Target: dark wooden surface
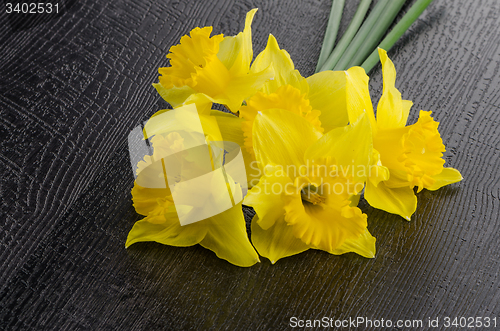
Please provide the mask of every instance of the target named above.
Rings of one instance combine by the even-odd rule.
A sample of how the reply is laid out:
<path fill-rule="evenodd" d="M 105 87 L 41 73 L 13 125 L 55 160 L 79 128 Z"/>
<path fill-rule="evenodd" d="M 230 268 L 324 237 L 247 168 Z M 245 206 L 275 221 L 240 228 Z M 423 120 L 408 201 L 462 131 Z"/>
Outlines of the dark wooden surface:
<path fill-rule="evenodd" d="M 233 35 L 242 29 L 245 12 L 254 7 L 260 7 L 253 25 L 255 51 L 262 50 L 270 32 L 287 49 L 304 77 L 314 72 L 331 1 L 153 1 L 61 1 L 60 15 L 30 16 L 0 14 L 0 330 L 65 330 L 262 329 L 277 330 L 289 328 L 289 318 L 313 319 L 325 316 L 337 319 L 362 316 L 374 319 L 420 319 L 468 316 L 496 317 L 500 325 L 500 198 L 500 127 L 500 2 L 496 0 L 436 0 L 390 53 L 398 72 L 397 84 L 405 98 L 415 101 L 409 120 L 414 123 L 419 109 L 432 110 L 447 148 L 446 163 L 462 172 L 465 181 L 434 192 L 424 191 L 418 194 L 418 209 L 411 222 L 372 208 L 362 201 L 360 206 L 369 216 L 369 229 L 377 239 L 377 257 L 369 260 L 350 253 L 339 257 L 313 250 L 272 264 L 267 260 L 250 268 L 239 268 L 219 259 L 211 252 L 200 247 L 178 248 L 143 242 L 124 250 L 127 233 L 139 218 L 131 204 L 132 173 L 125 139 L 132 128 L 165 105 L 150 84 L 157 80 L 157 68 L 166 64 L 166 51 L 194 26 L 213 25 L 216 32 Z M 371 71 L 371 95 L 379 97 L 382 86 L 380 66 Z M 348 0 L 341 33 L 359 1 Z M 245 209 L 248 221 L 253 211 Z"/>

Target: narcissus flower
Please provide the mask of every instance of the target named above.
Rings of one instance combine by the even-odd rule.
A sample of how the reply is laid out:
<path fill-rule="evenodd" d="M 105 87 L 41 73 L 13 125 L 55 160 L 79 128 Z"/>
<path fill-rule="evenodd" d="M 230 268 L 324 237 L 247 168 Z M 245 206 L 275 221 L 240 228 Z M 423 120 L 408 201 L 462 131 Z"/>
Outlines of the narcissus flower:
<path fill-rule="evenodd" d="M 145 155 L 137 165 L 137 177 L 132 190 L 132 197 L 136 211 L 145 217 L 134 225 L 127 238 L 126 247 L 138 242 L 151 241 L 174 246 L 190 246 L 198 244 L 215 252 L 217 256 L 239 266 L 248 267 L 260 261 L 248 238 L 241 203 L 243 191 L 240 182 L 236 182 L 225 169 L 229 158 L 223 152 L 216 155 L 210 145 L 223 142 L 215 117 L 210 115 L 211 102 L 205 95 L 192 95 L 184 107 L 188 109 L 164 110 L 156 113 L 145 126 L 144 131 L 154 150 L 151 155 Z M 157 119 L 170 113 L 172 119 L 180 118 L 180 124 Z M 192 102 L 198 107 L 193 107 Z"/>
<path fill-rule="evenodd" d="M 446 185 L 461 181 L 462 177 L 457 169 L 443 167 L 445 162 L 442 157 L 445 147 L 438 131 L 438 123 L 431 116 L 431 111 L 421 111 L 417 123 L 406 127 L 407 119 L 413 102 L 402 99 L 401 94 L 395 87 L 396 70 L 393 64 L 384 50 L 379 49 L 379 55 L 381 60 L 383 73 L 383 93 L 377 107 L 377 116 L 375 120 L 368 90 L 368 78 L 362 68 L 356 67 L 347 70 L 348 89 L 356 95 L 350 100 L 357 100 L 356 103 L 352 102 L 348 108 L 350 121 L 355 121 L 358 117 L 366 112 L 370 119 L 374 147 L 379 157 L 377 165 L 388 168 L 390 174 L 387 178 L 375 177 L 367 181 L 364 197 L 372 206 L 401 216 L 409 220 L 416 209 L 417 201 L 413 188 L 417 186 L 417 193 L 423 189 L 436 190 Z"/>
<path fill-rule="evenodd" d="M 367 230 L 367 216 L 356 207 L 360 192 L 367 175 L 366 171 L 358 172 L 368 166 L 371 149 L 371 134 L 368 122 L 363 118 L 353 125 L 334 129 L 325 135 L 307 119 L 288 109 L 264 109 L 258 111 L 253 120 L 252 137 L 256 160 L 264 173 L 258 184 L 250 190 L 243 203 L 255 208 L 256 214 L 252 221 L 252 241 L 260 255 L 267 257 L 273 263 L 281 258 L 299 253 L 310 248 L 319 249 L 335 254 L 354 252 L 366 257 L 373 257 L 375 253 L 375 240 Z"/>
<path fill-rule="evenodd" d="M 159 68 L 159 83 L 153 84 L 161 96 L 174 107 L 180 105 L 191 95 L 195 93 L 203 93 L 212 98 L 214 102 L 226 105 L 231 111 L 236 112 L 246 98 L 254 94 L 262 84 L 273 77 L 272 67 L 267 67 L 257 72 L 250 72 L 250 64 L 253 57 L 251 29 L 251 24 L 257 9 L 252 9 L 246 16 L 244 31 L 235 36 L 225 37 L 221 34 L 210 37 L 213 27 L 196 28 L 191 31 L 189 36 L 183 36 L 179 44 L 171 47 L 170 52 L 166 57 L 170 59 L 171 67 Z"/>

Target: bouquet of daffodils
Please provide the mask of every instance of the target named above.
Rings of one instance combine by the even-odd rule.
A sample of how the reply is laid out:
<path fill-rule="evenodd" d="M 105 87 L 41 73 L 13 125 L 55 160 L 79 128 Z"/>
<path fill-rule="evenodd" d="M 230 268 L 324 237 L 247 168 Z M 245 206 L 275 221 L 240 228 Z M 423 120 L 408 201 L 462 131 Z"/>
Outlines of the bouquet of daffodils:
<path fill-rule="evenodd" d="M 270 35 L 265 49 L 253 59 L 251 25 L 257 9 L 247 13 L 244 30 L 235 36 L 212 35 L 212 27 L 195 28 L 169 51 L 170 67 L 159 68 L 159 82 L 153 85 L 161 96 L 174 108 L 155 113 L 141 131 L 151 151 L 134 164 L 136 177 L 132 195 L 135 210 L 146 217 L 134 225 L 127 238 L 126 247 L 138 242 L 151 241 L 174 246 L 201 245 L 234 265 L 247 267 L 259 262 L 259 254 L 274 263 L 282 258 L 300 253 L 311 248 L 337 255 L 352 252 L 368 258 L 375 257 L 375 239 L 367 229 L 368 216 L 357 207 L 361 194 L 371 206 L 410 220 L 417 207 L 417 193 L 424 189 L 434 190 L 463 179 L 458 170 L 444 166 L 444 145 L 430 111 L 421 111 L 416 124 L 406 125 L 412 102 L 404 99 L 395 86 L 396 68 L 382 48 L 375 49 L 382 65 L 383 89 L 375 114 L 368 88 L 368 77 L 363 67 L 353 66 L 343 71 L 321 70 L 306 79 L 299 73 L 286 50 L 281 49 L 275 37 Z M 255 209 L 249 238 L 241 204 Z M 212 109 L 214 104 L 224 105 L 225 111 Z"/>

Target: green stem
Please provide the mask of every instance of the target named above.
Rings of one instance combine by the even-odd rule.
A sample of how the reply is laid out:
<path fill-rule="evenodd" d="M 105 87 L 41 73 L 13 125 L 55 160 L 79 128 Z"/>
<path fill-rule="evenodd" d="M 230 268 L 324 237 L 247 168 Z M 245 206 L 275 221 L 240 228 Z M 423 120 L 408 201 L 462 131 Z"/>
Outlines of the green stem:
<path fill-rule="evenodd" d="M 374 26 L 365 40 L 366 41 L 358 50 L 355 55 L 350 61 L 346 68 L 348 68 L 361 65 L 366 58 L 372 53 L 376 46 L 380 41 L 400 11 L 406 0 L 391 0 L 377 22 Z"/>
<path fill-rule="evenodd" d="M 345 0 L 333 0 L 331 9 L 329 19 L 326 30 L 323 43 L 317 65 L 316 70 L 317 72 L 326 60 L 328 56 L 332 51 L 337 35 L 343 11 Z"/>
<path fill-rule="evenodd" d="M 334 67 L 346 49 L 361 25 L 370 5 L 373 0 L 361 0 L 361 1 L 352 20 L 344 34 L 333 51 L 328 58 L 321 67 L 318 71 L 319 65 L 316 67 L 316 72 L 327 70 Z"/>
<path fill-rule="evenodd" d="M 396 42 L 404 33 L 411 25 L 421 14 L 425 9 L 433 0 L 418 0 L 410 9 L 407 13 L 387 36 L 383 40 L 378 47 L 383 49 L 389 51 Z M 372 69 L 379 60 L 378 52 L 376 48 L 367 59 L 366 59 L 361 66 L 364 68 L 367 73 Z"/>
<path fill-rule="evenodd" d="M 378 20 L 383 11 L 386 7 L 389 0 L 379 0 L 376 5 L 370 13 L 358 32 L 338 62 L 334 67 L 333 70 L 343 70 L 347 69 L 347 66 L 352 57 L 353 57 L 360 47 L 366 40 L 366 38 Z"/>

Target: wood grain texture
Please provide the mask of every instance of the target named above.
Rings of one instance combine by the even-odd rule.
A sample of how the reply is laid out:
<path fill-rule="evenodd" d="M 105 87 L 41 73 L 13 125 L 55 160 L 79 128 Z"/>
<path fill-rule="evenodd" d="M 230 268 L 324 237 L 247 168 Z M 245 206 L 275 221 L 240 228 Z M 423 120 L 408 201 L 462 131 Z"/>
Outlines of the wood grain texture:
<path fill-rule="evenodd" d="M 255 53 L 263 49 L 269 33 L 275 35 L 305 77 L 312 74 L 318 57 L 331 1 L 128 1 L 66 1 L 60 15 L 23 21 L 0 13 L 0 212 L 0 330 L 196 330 L 201 329 L 286 330 L 291 316 L 303 319 L 365 317 L 376 319 L 423 319 L 450 316 L 485 316 L 500 319 L 500 236 L 500 187 L 498 175 L 500 168 L 500 2 L 493 0 L 435 0 L 390 53 L 398 73 L 397 85 L 405 99 L 414 100 L 409 122 L 415 122 L 420 109 L 433 111 L 446 147 L 445 162 L 461 171 L 466 180 L 435 192 L 423 191 L 418 194 L 419 206 L 411 222 L 374 209 L 362 201 L 360 206 L 369 216 L 369 229 L 377 239 L 377 258 L 368 260 L 353 254 L 335 256 L 312 250 L 271 265 L 268 260 L 248 269 L 232 266 L 201 247 L 177 248 L 142 242 L 124 250 L 125 237 L 139 216 L 132 207 L 130 191 L 133 180 L 125 138 L 133 127 L 165 105 L 150 85 L 157 80 L 157 68 L 166 65 L 166 51 L 194 26 L 213 25 L 215 31 L 230 35 L 242 30 L 244 14 L 251 8 L 259 7 L 253 26 Z M 371 94 L 377 101 L 383 87 L 379 65 L 371 73 Z M 345 29 L 359 1 L 347 1 L 339 37 Z M 248 221 L 254 212 L 244 208 Z"/>

